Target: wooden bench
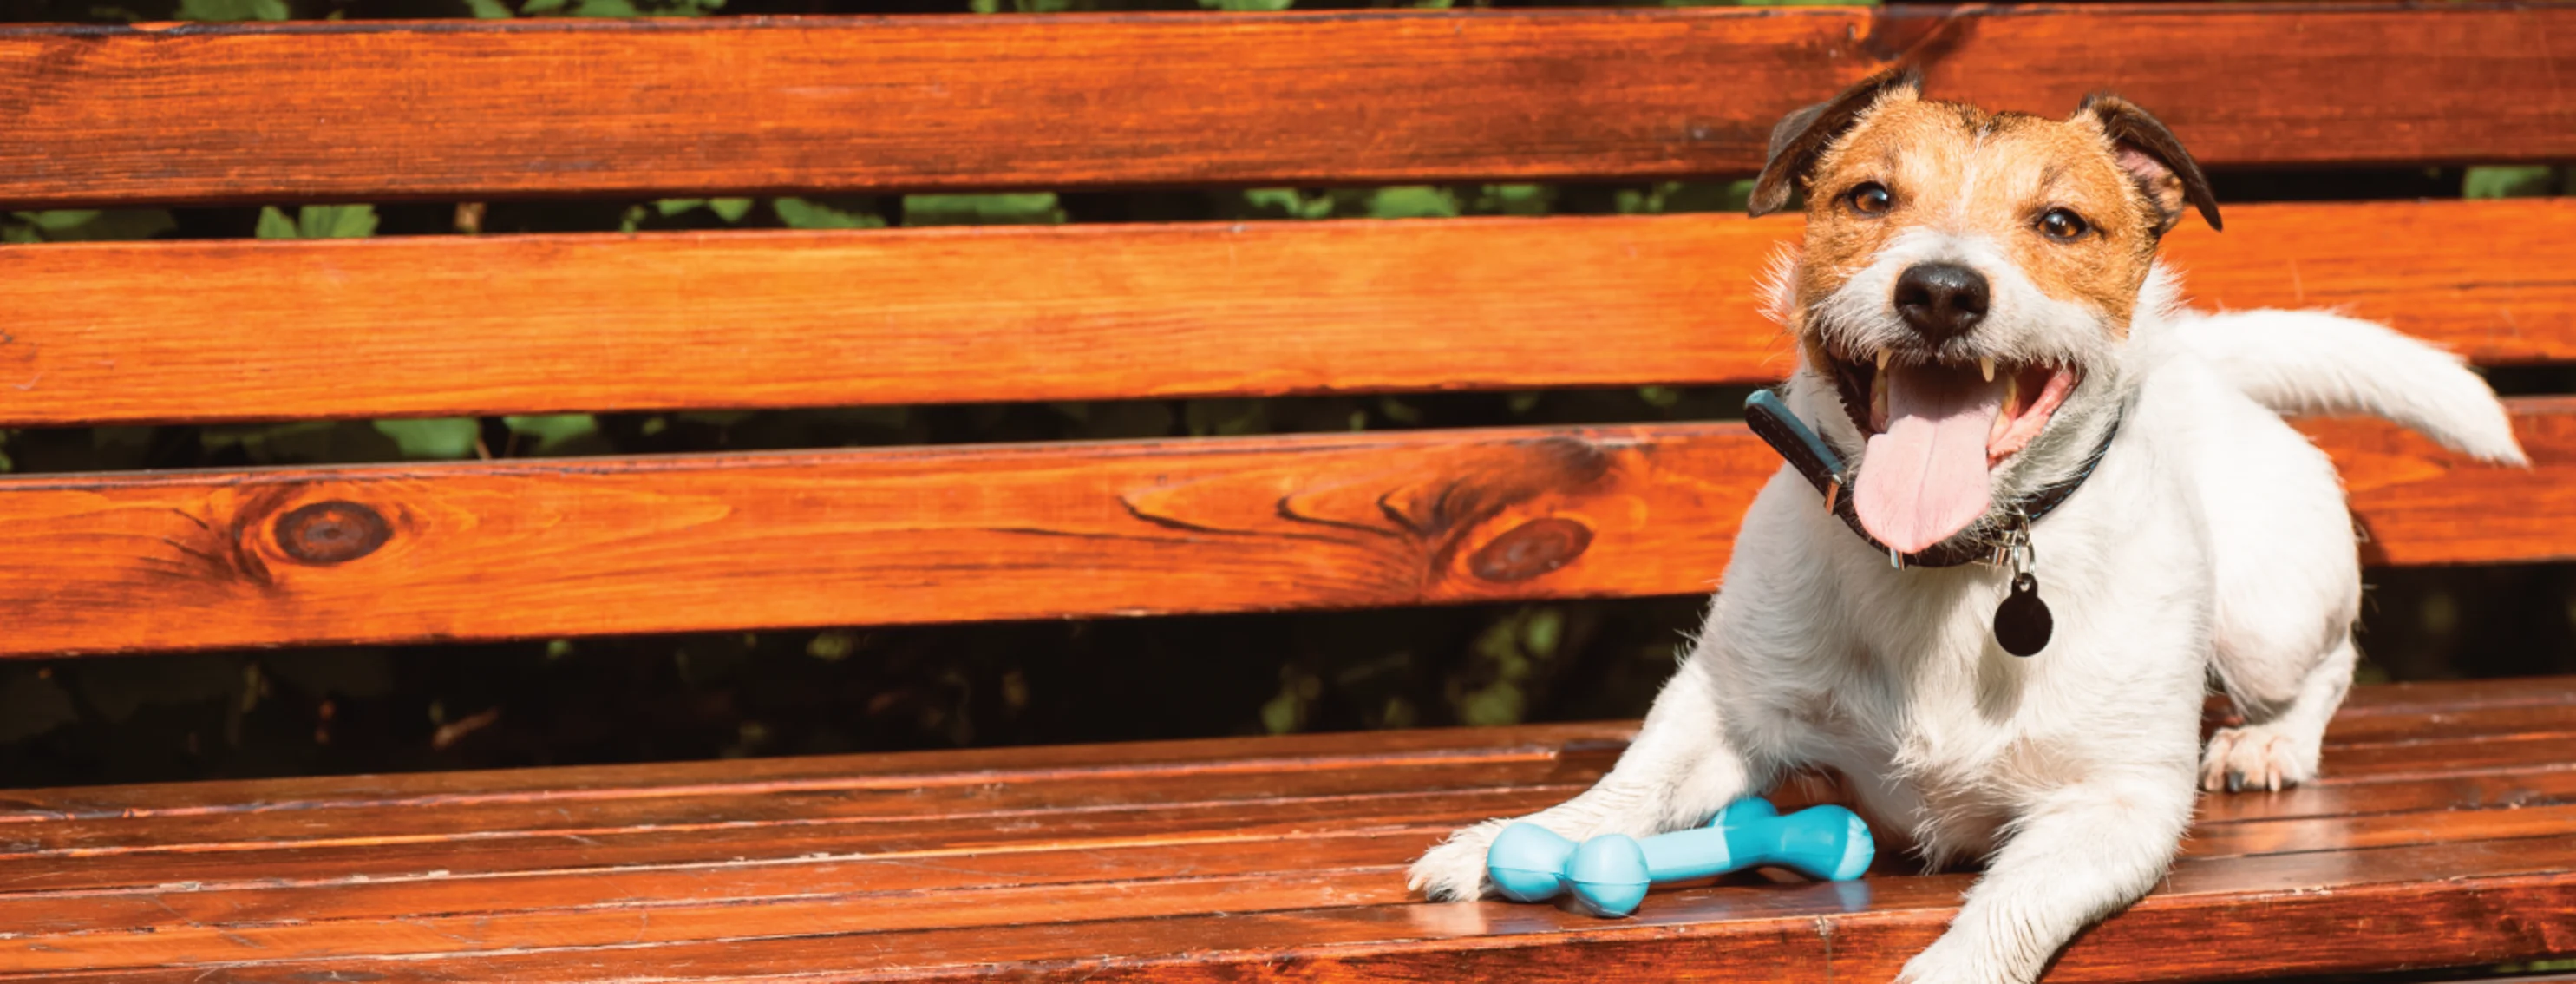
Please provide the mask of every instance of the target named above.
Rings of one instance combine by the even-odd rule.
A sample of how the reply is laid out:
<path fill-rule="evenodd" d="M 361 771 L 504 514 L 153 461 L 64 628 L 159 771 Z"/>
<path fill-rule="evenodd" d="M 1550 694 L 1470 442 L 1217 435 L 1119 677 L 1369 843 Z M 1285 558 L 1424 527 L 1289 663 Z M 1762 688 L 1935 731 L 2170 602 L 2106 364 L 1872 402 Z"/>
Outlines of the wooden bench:
<path fill-rule="evenodd" d="M 1746 9 L 0 28 L 0 204 L 5 207 L 1648 178 L 1752 172 L 1774 119 L 1896 58 L 1922 63 L 1940 96 L 2059 113 L 2107 85 L 2154 109 L 2214 168 L 2534 162 L 2576 158 L 2576 6 L 2473 3 Z M 1910 875 L 1896 858 L 1858 884 L 1785 884 L 1750 876 L 1655 896 L 1636 919 L 1605 922 L 1538 905 L 1421 905 L 1403 891 L 1401 866 L 1454 825 L 1554 803 L 1602 773 L 1628 732 L 1610 723 L 663 765 L 36 790 L 0 795 L 0 977 L 156 981 L 797 979 L 1885 979 L 1940 929 L 1967 877 Z M 1685 216 L 0 246 L 0 426 L 1769 382 L 1789 357 L 1750 299 L 1758 267 L 1796 221 Z M 19 477 L 0 482 L 0 656 L 1690 594 L 1716 580 L 1740 512 L 1777 460 L 1735 423 L 1713 423 Z M 2279 794 L 2213 796 L 2167 885 L 2074 944 L 2051 980 L 2191 980 L 2494 965 L 2576 954 L 2576 679 L 2359 688 L 2334 726 L 2322 783 Z M 2188 225 L 2168 245 L 2204 304 L 2341 306 L 2502 366 L 2576 359 L 2576 205 L 2523 201 L 2230 205 L 2224 236 Z M 2373 564 L 2576 559 L 2576 399 L 2511 399 L 2531 471 L 2480 469 L 2376 422 L 2307 423 L 2342 465 Z"/>

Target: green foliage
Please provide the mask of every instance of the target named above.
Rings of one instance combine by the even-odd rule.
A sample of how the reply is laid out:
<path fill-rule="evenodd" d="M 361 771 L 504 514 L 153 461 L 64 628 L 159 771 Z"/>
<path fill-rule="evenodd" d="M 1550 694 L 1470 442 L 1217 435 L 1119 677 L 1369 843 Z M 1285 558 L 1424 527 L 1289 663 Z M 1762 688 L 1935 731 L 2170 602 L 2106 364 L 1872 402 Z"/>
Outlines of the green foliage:
<path fill-rule="evenodd" d="M 619 0 L 525 0 L 517 10 L 519 16 L 565 16 L 603 18 L 624 18 L 644 16 L 665 17 L 687 17 L 704 16 L 722 9 L 726 0 Z M 476 17 L 505 17 L 511 15 L 503 0 L 466 0 Z"/>
<path fill-rule="evenodd" d="M 409 459 L 461 459 L 473 456 L 479 434 L 479 423 L 472 418 L 376 421 L 373 425 L 376 430 L 394 441 L 403 457 Z"/>
<path fill-rule="evenodd" d="M 2573 191 L 2563 170 L 2544 166 L 2523 167 L 2473 167 L 2465 169 L 2463 180 L 2463 198 L 2484 199 L 2545 196 Z"/>
<path fill-rule="evenodd" d="M 513 438 L 507 455 L 559 456 L 602 453 L 611 449 L 601 435 L 597 417 L 590 414 L 557 414 L 530 416 L 507 416 L 501 419 Z"/>
<path fill-rule="evenodd" d="M 289 220 L 283 211 L 273 206 L 262 208 L 255 235 L 263 239 L 311 239 L 360 238 L 373 235 L 380 223 L 373 205 L 360 204 L 337 206 L 302 206 L 295 220 Z"/>
<path fill-rule="evenodd" d="M 1022 193 L 1013 194 L 951 195 L 905 195 L 902 200 L 903 224 L 909 226 L 955 225 L 1060 224 L 1068 219 L 1055 193 Z"/>
<path fill-rule="evenodd" d="M 1243 11 L 1276 11 L 1290 9 L 1294 0 L 1197 0 L 1201 8 L 1212 10 Z"/>
<path fill-rule="evenodd" d="M 119 241 L 147 239 L 176 229 L 176 222 L 170 211 L 157 209 L 132 209 L 128 210 L 69 210 L 13 212 L 0 221 L 0 243 Z"/>
<path fill-rule="evenodd" d="M 291 15 L 288 5 L 282 0 L 180 0 L 175 16 L 178 20 L 208 22 L 254 21 L 281 21 L 289 19 Z"/>
<path fill-rule="evenodd" d="M 785 227 L 800 229 L 870 229 L 883 227 L 886 223 L 882 217 L 868 210 L 808 198 L 786 197 L 771 201 L 772 212 Z"/>

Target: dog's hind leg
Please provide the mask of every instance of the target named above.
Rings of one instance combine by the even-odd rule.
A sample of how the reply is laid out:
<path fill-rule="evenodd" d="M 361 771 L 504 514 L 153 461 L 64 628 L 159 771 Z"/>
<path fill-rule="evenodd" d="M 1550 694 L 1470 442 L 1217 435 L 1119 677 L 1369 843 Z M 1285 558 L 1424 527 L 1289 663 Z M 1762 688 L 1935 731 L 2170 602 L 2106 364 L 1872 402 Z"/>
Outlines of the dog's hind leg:
<path fill-rule="evenodd" d="M 1409 884 L 1434 900 L 1466 900 L 1489 892 L 1484 866 L 1489 846 L 1503 828 L 1513 822 L 1530 821 L 1576 841 L 1613 832 L 1640 837 L 1704 823 L 1726 804 L 1757 789 L 1753 767 L 1728 742 L 1703 652 L 1686 662 L 1658 695 L 1637 736 L 1610 772 L 1577 798 L 1528 816 L 1489 821 L 1461 829 L 1412 865 Z"/>
<path fill-rule="evenodd" d="M 2207 791 L 2276 790 L 2313 779 L 2317 774 L 2324 730 L 2347 692 L 2359 654 L 2348 631 L 2329 652 L 2308 669 L 2295 694 L 2287 702 L 2271 702 L 2231 691 L 2231 696 L 2249 720 L 2244 726 L 2221 729 L 2212 736 L 2205 750 L 2200 771 L 2200 787 Z"/>

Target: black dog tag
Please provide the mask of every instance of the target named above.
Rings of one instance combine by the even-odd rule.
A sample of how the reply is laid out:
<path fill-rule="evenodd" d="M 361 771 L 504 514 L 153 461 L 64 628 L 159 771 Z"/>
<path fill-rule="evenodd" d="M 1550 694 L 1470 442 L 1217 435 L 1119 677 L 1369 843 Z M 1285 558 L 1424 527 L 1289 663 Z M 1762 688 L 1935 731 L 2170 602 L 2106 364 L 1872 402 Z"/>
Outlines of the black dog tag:
<path fill-rule="evenodd" d="M 2020 572 L 2014 577 L 2009 595 L 1998 607 L 1993 624 L 1995 637 L 2004 650 L 2016 656 L 2030 657 L 2044 650 L 2053 633 L 2053 617 L 2047 605 L 2039 598 L 2035 575 Z"/>

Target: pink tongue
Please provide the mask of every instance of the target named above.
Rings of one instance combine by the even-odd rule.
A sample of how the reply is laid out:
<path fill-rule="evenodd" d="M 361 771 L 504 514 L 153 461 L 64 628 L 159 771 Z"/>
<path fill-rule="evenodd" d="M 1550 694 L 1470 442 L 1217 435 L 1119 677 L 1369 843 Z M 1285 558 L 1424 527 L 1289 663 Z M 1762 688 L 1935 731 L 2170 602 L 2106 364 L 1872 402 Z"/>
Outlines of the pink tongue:
<path fill-rule="evenodd" d="M 1888 428 L 1869 440 L 1854 493 L 1855 511 L 1864 528 L 1881 543 L 1906 553 L 1916 553 L 1954 535 L 1984 514 L 1991 504 L 1986 451 L 1992 424 L 2000 409 L 2002 386 L 1983 382 L 1974 372 L 1896 367 L 1888 367 Z"/>

